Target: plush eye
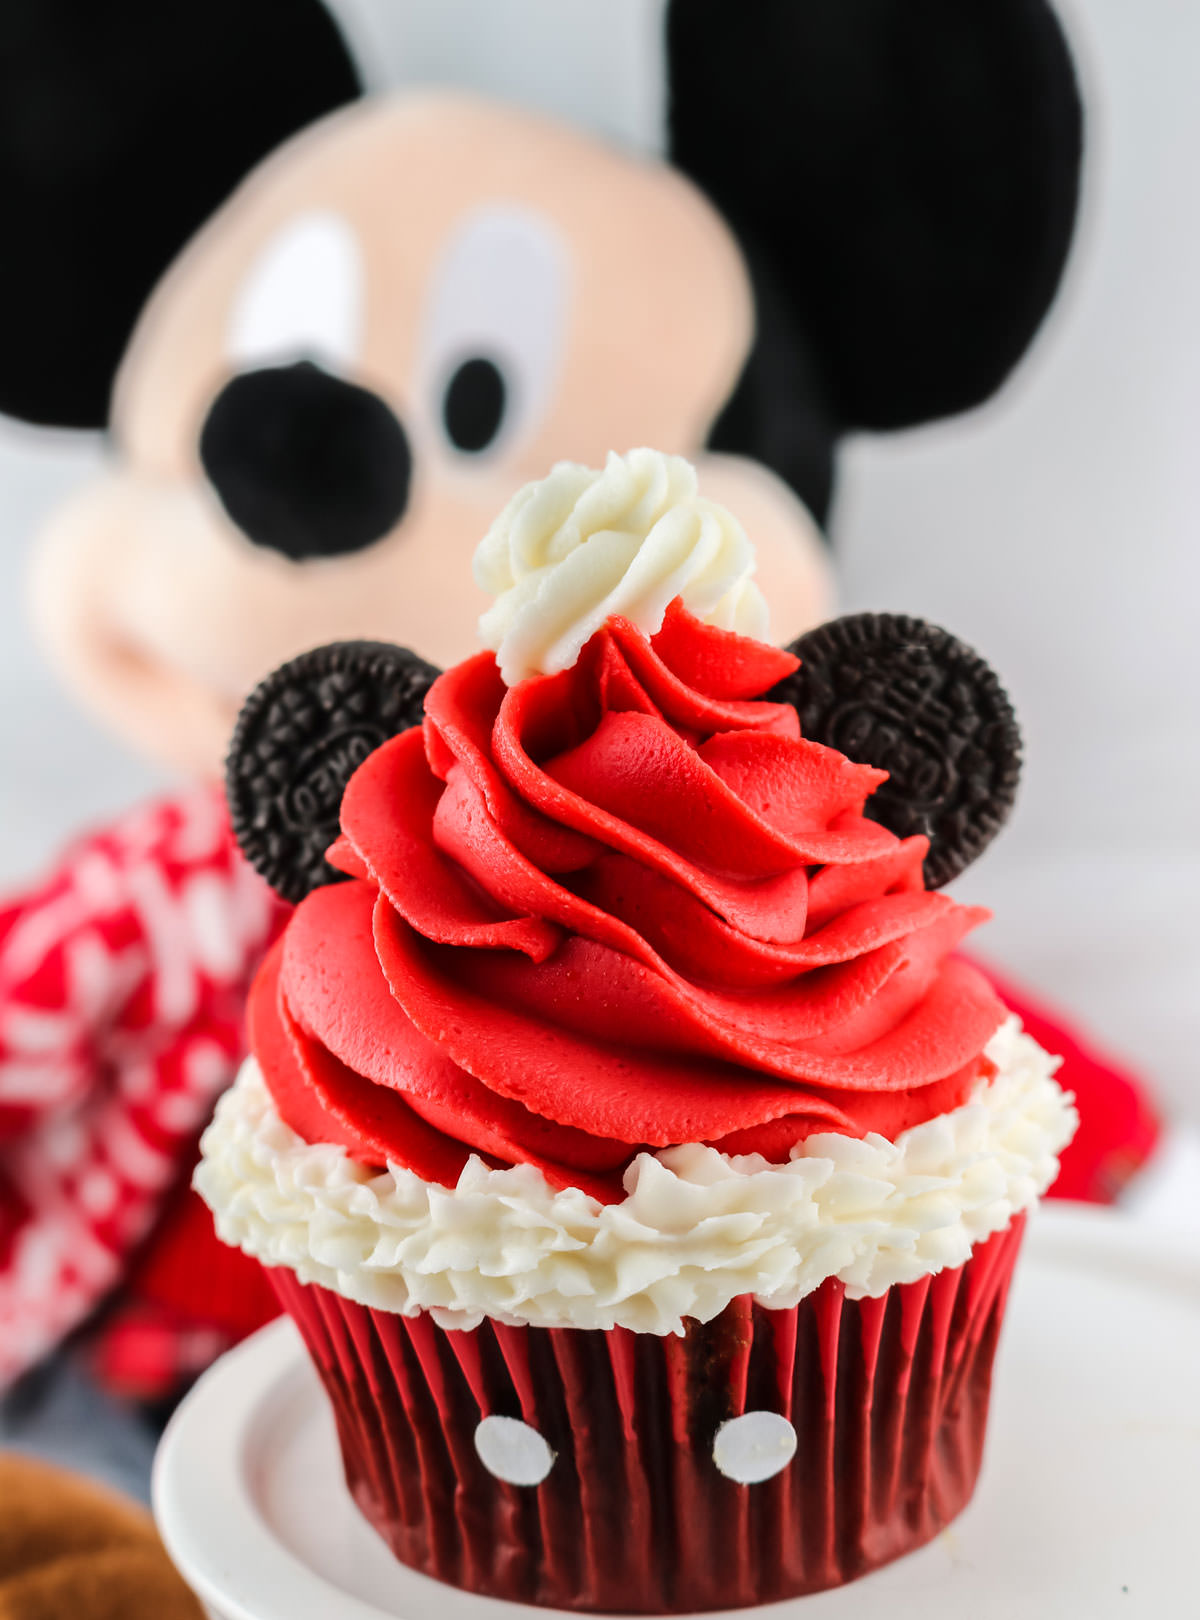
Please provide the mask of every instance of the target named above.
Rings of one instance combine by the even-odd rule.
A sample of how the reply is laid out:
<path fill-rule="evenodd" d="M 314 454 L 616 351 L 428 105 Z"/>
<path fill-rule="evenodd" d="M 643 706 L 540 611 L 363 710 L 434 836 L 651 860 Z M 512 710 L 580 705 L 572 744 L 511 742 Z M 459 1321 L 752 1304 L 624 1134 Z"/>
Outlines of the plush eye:
<path fill-rule="evenodd" d="M 423 389 L 436 430 L 447 448 L 458 454 L 473 456 L 506 449 L 536 433 L 551 404 L 558 383 L 568 292 L 568 267 L 565 247 L 551 221 L 529 210 L 489 206 L 468 216 L 453 233 L 434 276 L 422 328 L 421 363 Z"/>
<path fill-rule="evenodd" d="M 301 359 L 323 361 L 334 371 L 349 369 L 360 353 L 364 313 L 365 281 L 360 243 L 348 223 L 332 211 L 313 211 L 295 217 L 264 247 L 243 283 L 231 313 L 226 346 L 229 357 L 239 369 Z"/>
<path fill-rule="evenodd" d="M 442 404 L 443 423 L 447 436 L 456 448 L 465 452 L 478 452 L 486 448 L 497 437 L 504 420 L 508 389 L 503 370 L 495 360 L 483 355 L 465 359 L 455 370 L 447 386 Z"/>
<path fill-rule="evenodd" d="M 797 1449 L 796 1431 L 790 1422 L 780 1414 L 764 1410 L 754 1410 L 723 1423 L 717 1431 L 713 1445 L 713 1461 L 721 1473 L 737 1483 L 748 1484 L 760 1483 L 780 1472 L 790 1463 Z"/>
<path fill-rule="evenodd" d="M 548 1476 L 555 1460 L 555 1454 L 546 1441 L 534 1428 L 520 1420 L 494 1415 L 483 1418 L 476 1428 L 474 1439 L 476 1451 L 487 1470 L 495 1477 L 512 1484 L 524 1486 L 537 1486 Z"/>

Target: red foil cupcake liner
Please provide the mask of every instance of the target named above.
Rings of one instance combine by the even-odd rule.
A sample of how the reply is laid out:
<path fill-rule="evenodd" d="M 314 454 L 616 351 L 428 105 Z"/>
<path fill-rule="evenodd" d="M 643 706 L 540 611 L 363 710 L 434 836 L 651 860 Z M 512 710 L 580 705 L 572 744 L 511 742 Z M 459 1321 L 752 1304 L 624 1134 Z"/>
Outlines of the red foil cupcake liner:
<path fill-rule="evenodd" d="M 411 1318 L 365 1308 L 279 1269 L 270 1273 L 282 1303 L 297 1323 L 333 1404 L 348 1485 L 361 1510 L 401 1561 L 443 1582 L 508 1600 L 582 1610 L 665 1614 L 751 1605 L 832 1588 L 924 1544 L 959 1513 L 972 1494 L 981 1460 L 994 1355 L 1024 1217 L 976 1248 L 964 1267 L 892 1289 L 877 1300 L 850 1301 L 832 1279 L 791 1310 L 769 1310 L 740 1297 L 708 1324 L 690 1323 L 685 1337 L 569 1329 L 514 1328 L 487 1321 L 474 1331 L 443 1331 L 426 1314 Z M 761 1410 L 786 1417 L 798 1438 L 792 1461 L 761 1483 L 739 1484 L 717 1469 L 712 1445 L 723 1422 Z M 516 1418 L 538 1431 L 556 1456 L 539 1485 L 507 1484 L 484 1467 L 474 1441 L 481 1418 Z"/>

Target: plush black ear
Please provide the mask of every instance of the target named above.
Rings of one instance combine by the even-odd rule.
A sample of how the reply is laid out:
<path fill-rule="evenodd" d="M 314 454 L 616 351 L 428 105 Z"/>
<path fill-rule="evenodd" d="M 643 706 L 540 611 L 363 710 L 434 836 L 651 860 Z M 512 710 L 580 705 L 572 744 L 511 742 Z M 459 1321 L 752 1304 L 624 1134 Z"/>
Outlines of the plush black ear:
<path fill-rule="evenodd" d="M 772 691 L 771 698 L 796 706 L 804 737 L 837 749 L 852 760 L 887 770 L 890 776 L 867 801 L 867 813 L 901 837 L 922 834 L 931 840 L 924 867 L 927 886 L 934 889 L 950 881 L 981 853 L 1006 821 L 1015 797 L 1021 766 L 1021 738 L 1012 706 L 995 673 L 971 648 L 936 626 L 908 616 L 861 613 L 818 626 L 788 647 L 801 661 L 800 668 Z"/>
<path fill-rule="evenodd" d="M 0 260 L 0 410 L 33 422 L 76 427 L 103 426 L 114 372 L 143 302 L 174 255 L 252 167 L 285 138 L 359 93 L 358 77 L 334 22 L 317 0 L 203 0 L 185 5 L 163 0 L 5 0 L 0 7 L 0 211 L 5 241 Z"/>
<path fill-rule="evenodd" d="M 253 691 L 239 714 L 226 763 L 226 789 L 234 833 L 249 862 L 284 899 L 295 902 L 317 887 L 340 877 L 324 858 L 337 835 L 339 812 L 344 789 L 355 769 L 384 742 L 422 722 L 424 696 L 440 672 L 408 650 L 386 643 L 356 641 L 329 644 L 304 654 L 275 670 Z"/>
<path fill-rule="evenodd" d="M 970 408 L 993 393 L 1025 350 L 1056 291 L 1074 225 L 1081 153 L 1081 111 L 1071 60 L 1059 24 L 1043 0 L 673 0 L 667 16 L 673 159 L 710 195 L 741 237 L 756 283 L 772 290 L 760 309 L 760 342 L 713 443 L 755 454 L 754 422 L 769 424 L 781 409 L 826 427 L 831 437 L 851 428 L 892 429 Z M 792 399 L 779 386 L 779 345 L 803 356 Z"/>

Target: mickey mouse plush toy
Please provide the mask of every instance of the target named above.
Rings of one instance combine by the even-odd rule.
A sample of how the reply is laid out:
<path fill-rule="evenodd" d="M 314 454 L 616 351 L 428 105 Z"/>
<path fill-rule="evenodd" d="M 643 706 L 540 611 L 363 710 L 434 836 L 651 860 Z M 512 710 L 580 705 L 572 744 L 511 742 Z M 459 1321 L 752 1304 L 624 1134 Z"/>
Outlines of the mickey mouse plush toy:
<path fill-rule="evenodd" d="M 216 782 L 237 706 L 267 671 L 313 645 L 351 637 L 398 642 L 443 665 L 470 651 L 479 607 L 465 585 L 474 544 L 513 489 L 562 458 L 594 463 L 608 447 L 648 444 L 695 459 L 703 491 L 736 510 L 754 539 L 781 639 L 826 616 L 831 576 L 819 529 L 830 507 L 836 442 L 849 430 L 897 428 L 971 407 L 991 395 L 1025 350 L 1054 294 L 1073 229 L 1081 116 L 1069 54 L 1043 0 L 681 0 L 666 9 L 670 161 L 634 156 L 529 113 L 446 92 L 359 100 L 356 72 L 332 21 L 312 0 L 214 0 L 184 8 L 147 0 L 8 0 L 0 14 L 0 184 L 7 242 L 0 260 L 0 409 L 33 422 L 109 431 L 108 472 L 56 517 L 34 547 L 32 607 L 50 655 L 82 699 L 124 739 L 191 774 L 194 785 L 78 842 L 39 885 L 0 908 L 0 1382 L 11 1380 L 87 1322 L 101 1373 L 144 1398 L 164 1397 L 273 1309 L 262 1285 L 215 1240 L 186 1187 L 196 1138 L 238 1063 L 243 992 L 285 911 L 237 854 Z M 1069 1085 L 1110 1089 L 1129 1117 L 1080 1132 L 1072 1190 L 1103 1196 L 1117 1147 L 1134 1164 L 1154 1129 L 1126 1082 L 1070 1047 Z M 1041 1023 L 1038 1038 L 1063 1051 L 1065 1035 Z"/>

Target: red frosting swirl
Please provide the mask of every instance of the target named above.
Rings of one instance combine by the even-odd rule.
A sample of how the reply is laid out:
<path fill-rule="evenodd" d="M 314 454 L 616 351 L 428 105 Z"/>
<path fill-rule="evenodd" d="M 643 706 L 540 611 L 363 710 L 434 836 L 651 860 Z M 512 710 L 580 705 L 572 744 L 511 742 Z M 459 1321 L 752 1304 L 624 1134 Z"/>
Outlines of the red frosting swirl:
<path fill-rule="evenodd" d="M 984 978 L 949 952 L 987 914 L 923 889 L 924 838 L 900 840 L 862 814 L 883 774 L 801 737 L 793 708 L 751 699 L 797 667 L 792 655 L 699 623 L 675 603 L 655 638 L 617 618 L 590 640 L 574 669 L 505 688 L 490 653 L 448 670 L 428 693 L 425 724 L 378 749 L 351 778 L 331 859 L 351 877 L 301 903 L 257 982 L 251 1003 L 251 1040 L 282 1118 L 309 1140 L 338 1142 L 365 1163 L 399 1162 L 427 1179 L 452 1184 L 471 1151 L 496 1164 L 536 1164 L 555 1185 L 577 1185 L 605 1200 L 621 1197 L 621 1172 L 638 1150 L 692 1141 L 780 1161 L 813 1130 L 896 1132 L 959 1105 L 986 1064 L 981 1052 L 1004 1012 Z"/>

